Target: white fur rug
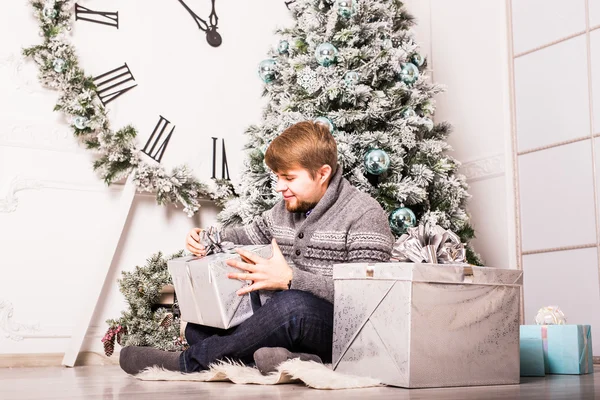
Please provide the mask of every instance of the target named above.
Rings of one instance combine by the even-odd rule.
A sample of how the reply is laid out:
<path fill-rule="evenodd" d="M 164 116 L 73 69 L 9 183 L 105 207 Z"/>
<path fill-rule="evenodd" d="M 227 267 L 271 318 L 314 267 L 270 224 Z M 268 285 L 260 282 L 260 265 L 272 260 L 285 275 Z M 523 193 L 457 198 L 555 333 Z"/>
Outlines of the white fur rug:
<path fill-rule="evenodd" d="M 257 368 L 246 366 L 240 363 L 230 362 L 221 362 L 211 365 L 210 370 L 194 373 L 184 373 L 169 371 L 156 367 L 149 368 L 136 375 L 137 379 L 149 381 L 186 381 L 209 382 L 219 382 L 228 381 L 239 384 L 256 384 L 269 385 L 302 382 L 308 386 L 317 389 L 346 389 L 384 386 L 381 382 L 375 379 L 367 377 L 359 377 L 336 372 L 331 369 L 331 365 L 325 365 L 310 361 L 302 361 L 298 359 L 292 359 L 283 363 L 278 367 L 278 371 L 265 376 L 261 374 Z"/>

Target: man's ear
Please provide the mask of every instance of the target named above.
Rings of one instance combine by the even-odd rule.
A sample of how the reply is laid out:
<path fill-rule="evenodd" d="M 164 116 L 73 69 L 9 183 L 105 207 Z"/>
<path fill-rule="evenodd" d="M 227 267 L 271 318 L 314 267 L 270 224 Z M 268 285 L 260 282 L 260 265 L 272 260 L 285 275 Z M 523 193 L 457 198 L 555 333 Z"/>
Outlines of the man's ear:
<path fill-rule="evenodd" d="M 331 165 L 325 164 L 318 170 L 319 183 L 325 183 L 331 176 L 332 171 L 332 167 L 330 166 Z"/>

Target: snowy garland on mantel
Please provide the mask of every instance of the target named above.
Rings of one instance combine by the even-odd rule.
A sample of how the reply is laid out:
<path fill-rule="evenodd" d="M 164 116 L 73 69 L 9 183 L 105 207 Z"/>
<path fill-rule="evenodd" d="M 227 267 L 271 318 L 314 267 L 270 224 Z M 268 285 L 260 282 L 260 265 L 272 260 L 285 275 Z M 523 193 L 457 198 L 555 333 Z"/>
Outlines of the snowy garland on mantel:
<path fill-rule="evenodd" d="M 137 130 L 132 126 L 126 126 L 114 132 L 109 125 L 106 110 L 96 93 L 96 89 L 91 76 L 86 76 L 79 65 L 75 50 L 69 39 L 74 11 L 74 0 L 30 0 L 40 28 L 39 35 L 44 39 L 42 44 L 24 49 L 22 54 L 33 59 L 39 65 L 39 78 L 43 86 L 59 91 L 60 95 L 54 110 L 63 112 L 73 129 L 74 134 L 85 146 L 96 154 L 97 158 L 93 166 L 107 185 L 121 180 L 134 172 L 134 181 L 138 191 L 155 193 L 158 204 L 173 203 L 176 207 L 178 202 L 183 205 L 183 210 L 191 218 L 199 208 L 201 199 L 211 199 L 221 204 L 235 193 L 229 181 L 218 180 L 214 190 L 195 179 L 190 169 L 185 165 L 175 167 L 170 174 L 160 165 L 141 155 L 136 142 Z"/>

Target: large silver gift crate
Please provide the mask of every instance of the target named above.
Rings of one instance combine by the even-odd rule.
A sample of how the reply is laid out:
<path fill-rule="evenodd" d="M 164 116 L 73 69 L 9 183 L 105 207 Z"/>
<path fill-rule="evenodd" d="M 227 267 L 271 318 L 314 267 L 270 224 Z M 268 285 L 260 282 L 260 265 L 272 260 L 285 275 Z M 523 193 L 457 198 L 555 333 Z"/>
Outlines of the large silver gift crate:
<path fill-rule="evenodd" d="M 265 303 L 270 297 L 273 292 L 267 291 L 252 292 L 252 296 L 247 294 L 242 296 L 236 295 L 236 291 L 250 283 L 248 282 L 227 278 L 229 272 L 238 273 L 243 271 L 227 265 L 226 260 L 233 258 L 241 259 L 239 254 L 230 252 L 213 254 L 202 258 L 191 256 L 174 259 L 167 262 L 169 272 L 172 278 L 181 313 L 181 319 L 185 321 L 208 326 L 225 329 L 238 325 L 253 314 L 253 308 Z M 272 246 L 244 246 L 243 249 L 255 253 L 264 258 L 270 258 L 272 254 Z"/>
<path fill-rule="evenodd" d="M 335 264 L 333 274 L 335 291 L 334 314 L 333 368 L 341 372 L 376 378 L 389 385 L 412 388 L 510 384 L 518 384 L 520 378 L 519 333 L 520 289 L 522 285 L 522 271 L 455 265 L 404 263 L 360 264 Z"/>

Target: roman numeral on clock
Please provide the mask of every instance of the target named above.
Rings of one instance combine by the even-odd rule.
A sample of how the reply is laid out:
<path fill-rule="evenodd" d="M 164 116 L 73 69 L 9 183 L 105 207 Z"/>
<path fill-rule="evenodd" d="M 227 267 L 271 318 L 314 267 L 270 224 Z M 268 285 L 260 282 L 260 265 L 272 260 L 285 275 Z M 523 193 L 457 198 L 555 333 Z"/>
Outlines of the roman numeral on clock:
<path fill-rule="evenodd" d="M 226 154 L 225 143 L 224 139 L 222 139 L 222 169 L 221 173 L 222 177 L 221 179 L 225 179 L 230 180 L 230 177 L 228 167 Z M 213 153 L 212 174 L 212 178 L 215 179 L 216 177 L 216 164 L 217 142 L 218 138 L 212 136 L 213 144 Z"/>
<path fill-rule="evenodd" d="M 105 106 L 120 96 L 137 86 L 137 83 L 122 89 L 122 86 L 131 81 L 135 81 L 133 76 L 126 63 L 122 66 L 93 78 L 94 83 L 97 88 L 96 94 L 97 93 L 103 105 Z M 115 91 L 108 93 L 108 92 L 115 88 Z"/>
<path fill-rule="evenodd" d="M 150 157 L 156 161 L 160 163 L 166 149 L 168 145 L 170 139 L 175 129 L 175 126 L 173 126 L 168 135 L 163 139 L 162 143 L 159 143 L 165 131 L 169 126 L 170 122 L 161 115 L 160 118 L 154 129 L 154 130 L 145 145 L 142 151 Z"/>
<path fill-rule="evenodd" d="M 81 20 L 101 24 L 112 26 L 118 29 L 119 23 L 118 12 L 93 11 L 76 3 L 75 6 L 75 20 Z"/>

